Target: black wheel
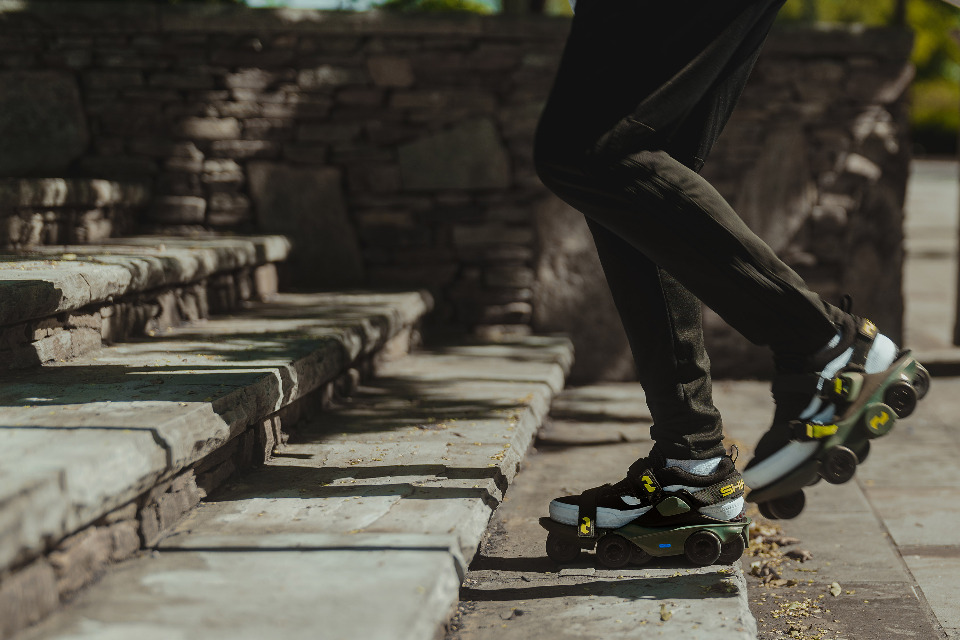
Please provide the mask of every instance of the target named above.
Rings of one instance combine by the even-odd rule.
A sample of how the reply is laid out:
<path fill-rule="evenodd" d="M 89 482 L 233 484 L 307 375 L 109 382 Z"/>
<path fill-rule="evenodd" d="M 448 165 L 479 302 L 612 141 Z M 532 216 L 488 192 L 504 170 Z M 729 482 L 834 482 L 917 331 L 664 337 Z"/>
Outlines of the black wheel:
<path fill-rule="evenodd" d="M 918 400 L 918 393 L 916 389 L 908 383 L 904 381 L 899 381 L 890 385 L 884 392 L 884 403 L 890 407 L 900 418 L 905 418 L 912 414 L 916 407 Z"/>
<path fill-rule="evenodd" d="M 925 368 L 918 364 L 916 370 L 916 375 L 913 382 L 914 389 L 916 390 L 918 400 L 922 400 L 927 394 L 929 390 L 931 381 L 929 373 Z"/>
<path fill-rule="evenodd" d="M 802 490 L 797 492 L 765 502 L 766 510 L 766 514 L 762 508 L 760 512 L 770 519 L 792 519 L 798 516 L 802 511 L 805 505 L 805 496 Z"/>
<path fill-rule="evenodd" d="M 820 474 L 826 481 L 832 484 L 842 484 L 847 482 L 854 476 L 858 462 L 858 457 L 854 452 L 846 447 L 841 446 L 837 446 L 826 453 L 820 465 Z"/>
<path fill-rule="evenodd" d="M 758 509 L 763 517 L 773 520 L 779 518 L 774 513 L 771 508 L 769 502 L 758 503 Z"/>
<path fill-rule="evenodd" d="M 629 562 L 634 565 L 642 565 L 647 563 L 651 560 L 653 556 L 644 550 L 637 546 L 633 545 Z"/>
<path fill-rule="evenodd" d="M 716 563 L 721 553 L 721 545 L 720 540 L 713 532 L 706 530 L 701 530 L 688 537 L 684 545 L 684 554 L 691 563 L 701 566 L 706 566 Z"/>
<path fill-rule="evenodd" d="M 633 544 L 620 535 L 614 534 L 607 534 L 600 539 L 597 545 L 596 553 L 598 561 L 604 566 L 608 568 L 615 569 L 623 568 L 630 563 L 632 555 Z"/>
<path fill-rule="evenodd" d="M 569 536 L 565 536 L 554 532 L 550 532 L 547 537 L 546 544 L 546 552 L 548 557 L 555 562 L 561 564 L 572 563 L 580 556 L 581 550 L 580 546 Z"/>
<path fill-rule="evenodd" d="M 737 562 L 745 551 L 745 544 L 741 535 L 735 537 L 721 544 L 721 551 L 716 563 L 727 565 Z"/>
<path fill-rule="evenodd" d="M 858 464 L 863 464 L 869 456 L 871 446 L 869 441 L 863 441 L 861 445 L 852 449 L 854 452 L 858 460 Z"/>

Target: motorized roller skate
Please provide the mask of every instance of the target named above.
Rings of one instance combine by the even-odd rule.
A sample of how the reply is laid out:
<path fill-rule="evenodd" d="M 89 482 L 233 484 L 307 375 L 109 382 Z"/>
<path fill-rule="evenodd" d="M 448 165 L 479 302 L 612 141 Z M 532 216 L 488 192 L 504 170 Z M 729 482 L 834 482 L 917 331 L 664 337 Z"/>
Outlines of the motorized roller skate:
<path fill-rule="evenodd" d="M 620 568 L 630 564 L 642 564 L 654 557 L 685 555 L 690 562 L 701 566 L 735 562 L 747 547 L 750 520 L 743 517 L 743 493 L 745 485 L 730 456 L 714 458 L 711 472 L 704 474 L 693 473 L 655 453 L 633 464 L 624 480 L 588 490 L 578 496 L 568 496 L 553 500 L 550 505 L 550 518 L 541 518 L 540 523 L 548 532 L 546 544 L 547 556 L 559 563 L 575 562 L 583 549 L 596 550 L 597 560 L 607 568 Z"/>
<path fill-rule="evenodd" d="M 731 564 L 739 560 L 749 543 L 749 528 L 752 521 L 746 518 L 735 522 L 721 522 L 672 527 L 646 527 L 635 524 L 629 524 L 617 529 L 605 530 L 595 530 L 595 536 L 582 536 L 580 527 L 561 524 L 548 517 L 542 517 L 540 521 L 541 526 L 548 531 L 546 550 L 548 557 L 559 564 L 568 564 L 578 561 L 582 550 L 596 550 L 597 561 L 606 568 L 617 569 L 632 565 L 643 565 L 655 557 L 683 555 L 694 565 Z"/>
<path fill-rule="evenodd" d="M 762 515 L 774 519 L 790 519 L 800 514 L 805 504 L 804 488 L 823 479 L 832 484 L 846 483 L 855 475 L 857 465 L 867 460 L 872 440 L 890 432 L 898 419 L 909 416 L 929 390 L 931 376 L 907 351 L 901 351 L 868 320 L 851 317 L 854 334 L 833 349 L 843 351 L 818 373 L 778 376 L 773 383 L 773 393 L 778 406 L 773 427 L 757 445 L 757 454 L 744 471 L 744 478 L 750 490 L 746 500 L 756 503 Z M 784 420 L 784 414 L 801 417 Z"/>

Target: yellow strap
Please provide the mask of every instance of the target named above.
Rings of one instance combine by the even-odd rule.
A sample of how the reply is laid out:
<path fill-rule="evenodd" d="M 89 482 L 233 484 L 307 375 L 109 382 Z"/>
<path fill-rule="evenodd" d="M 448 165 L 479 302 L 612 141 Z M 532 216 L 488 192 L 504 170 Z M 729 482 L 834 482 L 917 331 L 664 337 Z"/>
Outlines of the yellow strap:
<path fill-rule="evenodd" d="M 839 427 L 835 424 L 824 425 L 807 423 L 806 428 L 807 437 L 814 439 L 820 439 L 831 436 L 837 433 Z"/>

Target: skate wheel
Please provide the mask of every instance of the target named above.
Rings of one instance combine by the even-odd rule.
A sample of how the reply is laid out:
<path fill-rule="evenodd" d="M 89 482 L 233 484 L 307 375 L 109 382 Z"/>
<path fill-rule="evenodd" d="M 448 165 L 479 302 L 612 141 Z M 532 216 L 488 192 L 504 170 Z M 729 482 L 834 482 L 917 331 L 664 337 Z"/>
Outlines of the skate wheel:
<path fill-rule="evenodd" d="M 571 563 L 577 560 L 581 552 L 580 546 L 569 537 L 554 532 L 550 532 L 547 537 L 546 544 L 546 552 L 548 557 L 555 562 L 559 564 Z"/>
<path fill-rule="evenodd" d="M 861 445 L 852 449 L 856 456 L 858 460 L 858 464 L 863 464 L 866 460 L 870 452 L 871 446 L 869 441 L 863 441 Z"/>
<path fill-rule="evenodd" d="M 625 538 L 616 534 L 607 534 L 601 538 L 597 545 L 596 553 L 598 561 L 607 568 L 616 569 L 622 568 L 629 564 L 631 560 L 634 545 Z"/>
<path fill-rule="evenodd" d="M 832 484 L 842 484 L 847 482 L 854 476 L 858 462 L 858 457 L 853 451 L 846 447 L 841 446 L 837 446 L 826 453 L 820 465 L 820 475 L 828 482 Z"/>
<path fill-rule="evenodd" d="M 706 530 L 701 530 L 690 535 L 687 539 L 684 545 L 684 553 L 687 559 L 692 563 L 701 566 L 707 566 L 716 563 L 721 553 L 721 544 L 720 540 L 713 532 Z"/>
<path fill-rule="evenodd" d="M 929 390 L 931 381 L 929 373 L 923 366 L 918 363 L 916 366 L 916 374 L 913 382 L 913 386 L 916 391 L 918 400 L 922 400 L 927 394 Z"/>
<path fill-rule="evenodd" d="M 880 403 L 876 403 L 867 407 L 863 415 L 862 419 L 866 434 L 870 438 L 876 438 L 887 434 L 893 427 L 896 421 L 896 414 L 891 408 L 884 404 Z"/>
<path fill-rule="evenodd" d="M 912 414 L 916 407 L 918 400 L 918 394 L 914 387 L 907 382 L 903 381 L 899 381 L 890 385 L 884 392 L 884 403 L 890 407 L 900 418 L 905 418 Z"/>
<path fill-rule="evenodd" d="M 798 491 L 792 494 L 774 499 L 758 505 L 760 511 L 763 516 L 769 519 L 792 519 L 798 516 L 802 511 L 805 505 L 805 496 L 803 491 Z"/>
<path fill-rule="evenodd" d="M 634 545 L 631 551 L 630 560 L 630 564 L 637 565 L 642 565 L 647 563 L 651 560 L 653 556 L 641 548 Z"/>
<path fill-rule="evenodd" d="M 740 558 L 745 550 L 745 545 L 742 536 L 738 535 L 730 540 L 721 544 L 721 551 L 716 562 L 720 564 L 728 565 L 737 562 Z"/>

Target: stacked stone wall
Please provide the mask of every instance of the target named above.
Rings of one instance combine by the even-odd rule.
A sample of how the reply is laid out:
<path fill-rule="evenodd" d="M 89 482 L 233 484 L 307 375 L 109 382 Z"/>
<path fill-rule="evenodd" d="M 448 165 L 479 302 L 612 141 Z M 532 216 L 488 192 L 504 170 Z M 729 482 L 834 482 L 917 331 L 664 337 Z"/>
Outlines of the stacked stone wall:
<path fill-rule="evenodd" d="M 297 287 L 387 285 L 430 288 L 438 303 L 432 322 L 479 331 L 561 330 L 571 332 L 578 349 L 577 378 L 622 378 L 632 373 L 625 341 L 583 222 L 543 189 L 532 165 L 532 137 L 570 24 L 565 19 L 461 16 L 423 17 L 206 6 L 96 5 L 85 3 L 0 3 L 0 88 L 46 81 L 82 106 L 82 119 L 51 112 L 73 144 L 63 145 L 56 169 L 69 175 L 149 182 L 155 197 L 139 223 L 152 231 L 179 233 L 199 228 L 288 234 L 297 243 L 285 277 Z M 893 334 L 899 331 L 900 205 L 904 188 L 906 147 L 902 102 L 910 38 L 891 30 L 776 32 L 738 113 L 708 164 L 708 173 L 762 235 L 829 294 L 852 288 Z M 719 368 L 740 373 L 755 353 L 712 319 L 709 328 Z M 6 175 L 37 175 L 48 156 L 35 151 Z M 880 286 L 871 280 L 878 269 L 884 274 Z M 0 132 L 12 127 L 0 113 Z"/>

